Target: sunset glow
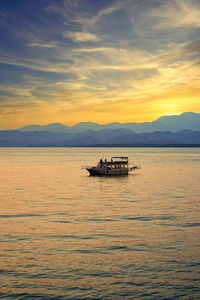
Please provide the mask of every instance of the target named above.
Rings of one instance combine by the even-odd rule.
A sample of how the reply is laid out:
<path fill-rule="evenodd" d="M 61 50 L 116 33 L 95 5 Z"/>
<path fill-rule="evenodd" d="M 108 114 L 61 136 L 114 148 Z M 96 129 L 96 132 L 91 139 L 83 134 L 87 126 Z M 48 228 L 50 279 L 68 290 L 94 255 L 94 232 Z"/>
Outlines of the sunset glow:
<path fill-rule="evenodd" d="M 132 0 L 114 0 L 108 1 L 74 0 L 20 1 L 2 0 L 0 14 L 1 37 L 0 54 L 1 60 L 0 81 L 0 129 L 11 128 L 16 128 L 30 124 L 45 124 L 59 122 L 71 126 L 79 122 L 89 121 L 103 124 L 114 122 L 141 122 L 152 121 L 161 116 L 179 114 L 189 111 L 200 112 L 200 70 L 199 66 L 200 28 L 200 2 L 196 0 L 171 0 L 167 1 L 147 0 L 142 1 Z"/>

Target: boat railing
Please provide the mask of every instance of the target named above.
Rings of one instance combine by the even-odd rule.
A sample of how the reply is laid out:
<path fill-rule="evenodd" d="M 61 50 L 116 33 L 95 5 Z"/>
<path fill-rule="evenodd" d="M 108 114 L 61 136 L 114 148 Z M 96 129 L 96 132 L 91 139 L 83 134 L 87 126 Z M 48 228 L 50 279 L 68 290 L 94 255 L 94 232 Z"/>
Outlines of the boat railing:
<path fill-rule="evenodd" d="M 130 171 L 141 169 L 141 167 L 139 166 L 137 166 L 132 163 L 128 163 L 128 161 L 108 161 L 106 162 L 99 163 L 96 165 L 87 165 L 81 166 L 81 169 L 85 169 L 102 168 L 106 168 L 119 169 L 128 168 L 129 171 L 132 172 Z"/>

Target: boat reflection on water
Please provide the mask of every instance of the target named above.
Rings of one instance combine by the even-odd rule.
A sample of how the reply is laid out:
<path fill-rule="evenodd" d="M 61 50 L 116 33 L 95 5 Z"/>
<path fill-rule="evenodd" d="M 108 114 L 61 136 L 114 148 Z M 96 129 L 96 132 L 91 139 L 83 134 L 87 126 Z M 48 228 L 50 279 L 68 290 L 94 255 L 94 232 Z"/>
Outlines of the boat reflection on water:
<path fill-rule="evenodd" d="M 111 160 L 109 161 L 108 162 L 106 158 L 104 161 L 101 158 L 100 160 L 96 166 L 86 166 L 85 169 L 93 176 L 102 176 L 121 175 L 127 175 L 134 170 L 140 169 L 138 168 L 140 167 L 133 165 L 135 166 L 130 166 L 129 162 L 128 157 L 124 156 L 119 156 L 121 157 L 111 157 Z"/>

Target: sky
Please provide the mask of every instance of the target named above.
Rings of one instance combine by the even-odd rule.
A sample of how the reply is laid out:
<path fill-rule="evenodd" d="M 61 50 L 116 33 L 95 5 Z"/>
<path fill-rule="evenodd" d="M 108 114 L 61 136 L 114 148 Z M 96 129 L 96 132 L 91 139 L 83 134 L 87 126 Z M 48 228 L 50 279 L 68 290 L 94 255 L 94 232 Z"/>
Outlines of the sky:
<path fill-rule="evenodd" d="M 80 122 L 96 122 L 102 124 L 114 122 L 141 122 L 152 121 L 164 115 L 180 114 L 187 111 L 200 112 L 200 0 L 194 0 L 18 0 L 1 0 L 0 5 L 0 129 L 11 128 L 17 128 L 31 124 L 37 124 L 41 125 L 58 122 L 70 126 Z"/>

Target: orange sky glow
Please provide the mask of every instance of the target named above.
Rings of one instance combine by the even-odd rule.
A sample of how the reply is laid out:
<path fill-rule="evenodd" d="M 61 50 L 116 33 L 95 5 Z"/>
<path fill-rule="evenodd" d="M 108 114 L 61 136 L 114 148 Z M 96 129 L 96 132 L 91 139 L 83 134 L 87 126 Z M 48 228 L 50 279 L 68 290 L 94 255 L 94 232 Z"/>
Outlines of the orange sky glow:
<path fill-rule="evenodd" d="M 187 111 L 200 112 L 200 71 L 199 64 L 200 2 L 195 0 L 144 1 L 116 0 L 105 2 L 83 0 L 79 1 L 62 0 L 64 1 L 36 1 L 29 6 L 27 1 L 22 8 L 20 2 L 13 5 L 3 5 L 1 13 L 1 39 L 0 54 L 1 58 L 0 109 L 0 129 L 17 128 L 31 124 L 37 124 L 41 125 L 58 122 L 71 126 L 80 122 L 93 122 L 104 124 L 115 122 L 141 122 L 152 121 L 164 115 L 180 114 Z"/>

